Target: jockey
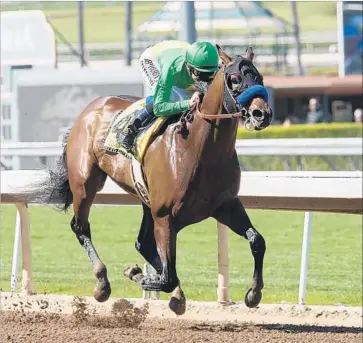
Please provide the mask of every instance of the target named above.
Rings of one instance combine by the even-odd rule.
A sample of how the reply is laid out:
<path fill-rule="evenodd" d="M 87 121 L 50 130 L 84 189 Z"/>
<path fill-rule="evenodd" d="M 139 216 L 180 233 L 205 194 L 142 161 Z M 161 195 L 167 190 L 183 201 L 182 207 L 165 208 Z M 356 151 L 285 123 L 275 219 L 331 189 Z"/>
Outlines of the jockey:
<path fill-rule="evenodd" d="M 148 87 L 153 91 L 153 100 L 137 112 L 133 123 L 129 125 L 126 134 L 120 143 L 127 151 L 131 150 L 135 138 L 141 126 L 148 124 L 154 117 L 169 116 L 189 110 L 198 100 L 198 94 L 193 92 L 193 85 L 197 81 L 211 82 L 218 69 L 219 55 L 216 47 L 209 42 L 197 42 L 190 45 L 189 43 L 180 41 L 164 41 L 152 46 L 148 47 L 142 54 L 139 59 L 139 66 L 142 76 L 146 79 Z"/>

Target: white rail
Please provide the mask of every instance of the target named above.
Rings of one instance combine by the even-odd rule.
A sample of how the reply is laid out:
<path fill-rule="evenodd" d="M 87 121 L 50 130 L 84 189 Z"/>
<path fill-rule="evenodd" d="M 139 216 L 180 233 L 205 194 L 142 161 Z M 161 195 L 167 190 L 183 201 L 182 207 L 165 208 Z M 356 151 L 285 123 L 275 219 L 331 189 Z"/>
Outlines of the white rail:
<path fill-rule="evenodd" d="M 361 138 L 304 138 L 298 139 L 294 138 L 290 139 L 285 138 L 277 139 L 242 139 L 236 141 L 236 150 L 238 155 L 249 156 L 283 155 L 294 156 L 303 155 L 307 156 L 312 155 L 317 156 L 321 155 L 342 156 L 361 156 L 363 151 Z M 62 152 L 62 142 L 2 142 L 0 153 L 3 156 L 22 156 L 45 157 L 52 157 L 59 156 Z"/>

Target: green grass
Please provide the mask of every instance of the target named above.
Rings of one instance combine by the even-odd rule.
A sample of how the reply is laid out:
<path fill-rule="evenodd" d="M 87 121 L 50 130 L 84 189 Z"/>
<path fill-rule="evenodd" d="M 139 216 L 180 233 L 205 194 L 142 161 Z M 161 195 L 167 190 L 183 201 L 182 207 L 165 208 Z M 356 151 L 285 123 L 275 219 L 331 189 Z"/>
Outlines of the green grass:
<path fill-rule="evenodd" d="M 308 304 L 333 304 L 342 303 L 352 305 L 362 305 L 362 217 L 358 215 L 317 214 L 313 218 L 307 300 Z M 69 226 L 71 214 L 62 214 L 50 208 L 34 206 L 30 208 L 33 257 L 33 275 L 37 292 L 83 295 L 91 295 L 95 282 L 87 255 L 76 239 Z M 264 303 L 274 303 L 284 301 L 296 303 L 298 291 L 300 258 L 304 216 L 303 212 L 286 212 L 250 210 L 249 214 L 254 224 L 265 237 L 267 244 L 264 277 L 265 275 Z M 138 286 L 122 275 L 124 268 L 135 263 L 145 263 L 134 248 L 134 242 L 137 236 L 141 218 L 141 207 L 98 207 L 94 206 L 91 215 L 92 238 L 101 257 L 108 268 L 112 289 L 112 296 L 121 297 L 140 297 L 142 293 Z M 185 229 L 178 235 L 177 264 L 179 276 L 188 299 L 215 301 L 217 280 L 217 245 L 215 221 L 211 219 Z M 229 236 L 230 272 L 230 287 L 232 299 L 236 301 L 243 300 L 244 293 L 250 285 L 253 266 L 253 261 L 247 241 L 230 232 Z M 9 290 L 9 283 L 16 211 L 14 206 L 3 206 L 1 208 L 2 215 L 1 226 L 1 287 L 5 290 Z M 162 298 L 166 299 L 167 295 L 163 294 Z"/>
<path fill-rule="evenodd" d="M 85 41 L 88 43 L 111 42 L 122 42 L 124 38 L 125 2 L 116 2 L 106 5 L 101 2 L 88 2 L 85 6 L 85 16 L 84 20 L 85 30 Z M 30 3 L 24 2 L 24 3 L 12 5 L 2 5 L 4 10 L 29 9 L 42 9 L 48 17 L 50 21 L 70 42 L 74 43 L 78 41 L 77 8 L 75 2 L 54 2 Z M 312 31 L 332 31 L 336 30 L 336 2 L 300 2 L 297 6 L 301 32 Z M 137 1 L 133 3 L 133 12 L 132 21 L 134 30 L 140 25 L 151 18 L 153 14 L 159 10 L 166 2 L 160 1 L 153 1 L 149 2 Z M 286 21 L 291 22 L 291 11 L 290 2 L 263 2 L 263 5 L 273 13 Z M 214 33 L 217 34 L 228 34 L 228 30 Z M 246 31 L 239 30 L 238 34 L 244 33 L 245 35 Z M 235 30 L 229 32 L 236 34 Z M 272 30 L 267 28 L 267 32 Z"/>
<path fill-rule="evenodd" d="M 299 1 L 297 5 L 298 16 L 301 32 L 316 31 L 334 31 L 337 29 L 336 2 L 324 1 Z M 269 10 L 277 16 L 291 23 L 292 21 L 292 14 L 290 1 L 280 1 L 278 2 L 262 2 L 264 7 Z"/>
<path fill-rule="evenodd" d="M 125 2 L 113 2 L 109 7 L 100 2 L 88 2 L 84 9 L 84 34 L 86 43 L 96 43 L 121 42 L 124 40 L 125 18 Z M 40 4 L 32 3 L 26 3 L 4 6 L 2 10 L 31 9 L 42 9 L 52 25 L 69 41 L 73 43 L 78 42 L 78 11 L 75 3 L 57 2 L 53 4 L 45 2 Z M 144 2 L 138 1 L 133 3 L 132 23 L 134 28 L 151 18 L 153 14 L 159 10 L 164 4 L 164 2 L 154 1 L 156 2 Z"/>
<path fill-rule="evenodd" d="M 245 170 L 256 171 L 286 171 L 289 165 L 290 170 L 300 170 L 301 168 L 305 171 L 332 171 L 332 164 L 336 170 L 343 171 L 362 170 L 362 156 L 353 156 L 348 159 L 343 156 L 325 156 L 326 160 L 324 160 L 320 157 L 312 156 L 257 156 L 240 156 L 239 159 L 242 166 Z"/>

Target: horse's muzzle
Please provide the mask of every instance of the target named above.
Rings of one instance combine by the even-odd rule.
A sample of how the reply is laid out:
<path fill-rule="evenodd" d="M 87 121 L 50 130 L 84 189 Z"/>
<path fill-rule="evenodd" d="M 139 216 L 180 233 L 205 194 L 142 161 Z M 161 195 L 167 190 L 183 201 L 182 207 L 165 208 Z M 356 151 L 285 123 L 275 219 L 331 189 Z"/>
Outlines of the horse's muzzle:
<path fill-rule="evenodd" d="M 246 112 L 243 117 L 244 125 L 246 129 L 251 131 L 254 130 L 259 131 L 264 129 L 270 125 L 272 118 L 272 111 L 270 107 L 269 106 L 265 109 L 258 108 L 256 107 L 252 107 L 247 111 Z"/>

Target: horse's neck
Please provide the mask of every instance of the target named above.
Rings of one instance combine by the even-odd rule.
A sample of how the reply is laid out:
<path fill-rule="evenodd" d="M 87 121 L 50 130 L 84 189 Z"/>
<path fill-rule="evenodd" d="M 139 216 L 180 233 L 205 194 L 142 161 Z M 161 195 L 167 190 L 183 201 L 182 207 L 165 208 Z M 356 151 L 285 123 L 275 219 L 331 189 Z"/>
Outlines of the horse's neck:
<path fill-rule="evenodd" d="M 216 76 L 214 80 L 208 89 L 203 99 L 201 106 L 201 112 L 208 114 L 217 114 L 221 112 L 223 99 L 224 87 L 224 77 L 222 71 L 219 71 Z"/>
<path fill-rule="evenodd" d="M 203 149 L 208 156 L 210 151 L 215 157 L 220 159 L 219 155 L 227 157 L 231 155 L 234 151 L 235 147 L 236 132 L 238 124 L 237 119 L 228 119 L 206 120 L 198 116 L 197 115 L 193 130 L 196 135 L 200 135 L 201 142 L 205 141 Z M 215 80 L 210 86 L 206 94 L 203 99 L 200 110 L 202 113 L 214 115 L 221 114 L 223 106 L 224 86 L 224 76 L 221 70 L 216 76 Z"/>

